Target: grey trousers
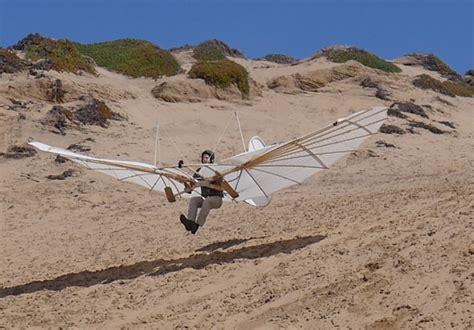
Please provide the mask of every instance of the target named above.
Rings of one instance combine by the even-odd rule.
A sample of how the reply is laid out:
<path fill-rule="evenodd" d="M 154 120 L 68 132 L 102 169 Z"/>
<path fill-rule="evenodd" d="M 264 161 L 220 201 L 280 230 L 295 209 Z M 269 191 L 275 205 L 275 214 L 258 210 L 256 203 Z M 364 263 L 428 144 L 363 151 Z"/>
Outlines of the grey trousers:
<path fill-rule="evenodd" d="M 221 207 L 223 202 L 222 197 L 216 196 L 209 196 L 205 198 L 198 196 L 194 196 L 196 197 L 192 197 L 189 203 L 188 214 L 187 219 L 194 221 L 201 226 L 203 226 L 209 213 L 211 209 L 217 209 Z M 197 218 L 196 217 L 198 209 L 199 208 L 201 209 Z"/>

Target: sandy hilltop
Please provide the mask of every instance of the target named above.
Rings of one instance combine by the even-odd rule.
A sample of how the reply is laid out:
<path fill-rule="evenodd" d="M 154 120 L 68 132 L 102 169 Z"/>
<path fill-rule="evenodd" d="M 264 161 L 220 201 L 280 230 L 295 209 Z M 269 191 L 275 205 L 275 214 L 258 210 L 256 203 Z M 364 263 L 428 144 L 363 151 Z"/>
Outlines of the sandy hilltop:
<path fill-rule="evenodd" d="M 412 53 L 388 62 L 362 50 L 349 47 L 329 47 L 301 60 L 279 54 L 251 60 L 218 40 L 168 51 L 129 39 L 116 48 L 113 43 L 83 45 L 31 35 L 10 49 L 0 49 L 0 209 L 0 328 L 238 328 L 309 328 L 396 329 L 402 328 L 473 329 L 474 313 L 474 107 L 472 70 L 462 77 L 433 55 Z M 379 105 L 389 107 L 389 118 L 381 130 L 358 150 L 306 182 L 274 194 L 271 205 L 260 210 L 243 203 L 229 203 L 211 213 L 206 225 L 195 236 L 186 233 L 178 218 L 187 207 L 186 199 L 170 205 L 160 194 L 103 175 L 30 148 L 26 143 L 33 140 L 104 158 L 153 162 L 156 126 L 160 126 L 160 159 L 163 163 L 196 162 L 201 150 L 217 147 L 218 160 L 244 151 L 233 112 L 239 115 L 245 141 L 256 134 L 269 143 L 280 142 L 309 133 L 341 117 Z M 156 60 L 145 68 L 139 62 L 111 63 L 109 52 L 130 50 L 131 58 L 139 59 L 134 50 Z"/>

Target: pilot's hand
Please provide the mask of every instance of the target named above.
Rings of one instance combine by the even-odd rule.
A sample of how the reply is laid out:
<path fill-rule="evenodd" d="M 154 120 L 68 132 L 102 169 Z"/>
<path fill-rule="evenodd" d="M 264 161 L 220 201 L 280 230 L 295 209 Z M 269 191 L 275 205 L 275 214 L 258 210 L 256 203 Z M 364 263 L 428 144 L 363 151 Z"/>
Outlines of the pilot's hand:
<path fill-rule="evenodd" d="M 186 193 L 191 193 L 193 190 L 195 186 L 196 185 L 192 182 L 185 182 L 184 185 L 185 185 L 185 189 L 184 189 Z"/>
<path fill-rule="evenodd" d="M 223 179 L 223 177 L 219 174 L 217 174 L 213 176 L 211 180 L 211 183 L 215 184 L 219 184 L 222 183 Z"/>

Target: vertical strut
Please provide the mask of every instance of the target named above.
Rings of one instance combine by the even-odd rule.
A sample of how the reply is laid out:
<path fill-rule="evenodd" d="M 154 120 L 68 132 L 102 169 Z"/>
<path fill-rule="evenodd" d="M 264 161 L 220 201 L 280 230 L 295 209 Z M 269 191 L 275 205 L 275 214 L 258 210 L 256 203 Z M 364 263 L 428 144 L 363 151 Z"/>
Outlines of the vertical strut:
<path fill-rule="evenodd" d="M 237 112 L 234 112 L 237 122 L 241 138 L 243 144 L 244 152 L 248 151 L 246 149 L 246 147 L 245 142 L 243 134 L 241 127 L 239 118 Z"/>
<path fill-rule="evenodd" d="M 157 164 L 157 156 L 158 158 L 158 164 L 160 164 L 161 163 L 160 158 L 160 150 L 159 133 L 159 125 L 157 122 L 156 129 L 155 147 L 154 160 L 154 164 L 156 168 Z"/>

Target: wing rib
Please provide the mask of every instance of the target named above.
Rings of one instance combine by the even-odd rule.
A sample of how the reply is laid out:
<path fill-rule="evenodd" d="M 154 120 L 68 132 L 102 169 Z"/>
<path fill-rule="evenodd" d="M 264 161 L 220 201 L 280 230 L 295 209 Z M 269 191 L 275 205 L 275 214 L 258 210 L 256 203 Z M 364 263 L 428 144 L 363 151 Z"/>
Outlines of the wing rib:
<path fill-rule="evenodd" d="M 261 169 L 255 168 L 250 169 L 252 170 L 262 172 L 267 174 L 276 176 L 289 181 L 293 182 L 297 184 L 301 184 L 302 183 L 298 181 L 279 174 L 270 172 Z"/>
<path fill-rule="evenodd" d="M 328 136 L 329 134 L 334 133 L 338 131 L 347 127 L 351 126 L 350 121 L 345 121 L 342 123 L 349 123 L 344 126 L 340 126 L 336 129 L 321 135 L 309 137 L 305 139 L 301 138 L 298 142 L 302 142 L 308 147 L 312 146 L 316 144 L 339 136 L 350 133 L 361 128 L 357 127 L 350 130 L 341 132 L 332 136 Z M 268 152 L 269 154 L 272 153 L 271 158 L 275 158 L 283 156 L 298 149 L 298 148 L 290 142 Z M 353 139 L 357 139 L 369 136 L 373 134 L 369 130 L 365 129 L 368 133 L 368 134 L 342 141 L 349 141 Z M 342 142 L 341 141 L 337 141 L 321 146 L 317 146 L 317 148 L 324 146 L 334 144 Z M 385 120 L 385 118 L 382 119 L 368 124 L 368 125 L 372 125 Z M 322 137 L 326 137 L 323 139 L 318 139 Z"/>
<path fill-rule="evenodd" d="M 330 138 L 334 137 L 351 132 L 360 128 L 358 127 L 352 130 L 335 135 L 319 141 L 312 141 L 315 139 L 323 137 L 347 127 L 354 123 L 352 120 L 358 116 L 365 114 L 365 112 L 361 112 L 341 121 L 340 123 L 346 123 L 346 125 L 338 125 L 336 129 L 334 129 L 335 125 L 328 126 L 300 138 L 293 140 L 274 149 L 263 155 L 270 154 L 277 152 L 286 152 L 291 150 L 285 150 L 292 147 L 291 142 L 303 142 L 312 144 L 326 140 Z M 360 121 L 370 118 L 377 115 L 382 112 L 386 111 L 386 107 L 376 112 L 361 118 L 356 119 Z M 365 126 L 369 126 L 374 124 L 385 120 L 387 118 L 383 118 L 370 123 Z M 367 130 L 370 135 L 374 134 Z"/>
<path fill-rule="evenodd" d="M 255 183 L 265 196 L 266 197 L 268 198 L 269 197 L 265 191 L 263 190 L 261 186 L 249 172 L 247 169 L 244 169 L 245 171 L 249 176 Z"/>
<path fill-rule="evenodd" d="M 308 155 L 313 157 L 320 165 L 327 169 L 328 168 L 324 162 L 316 155 L 304 146 L 298 143 L 296 143 L 297 146 L 304 151 L 308 153 Z"/>

